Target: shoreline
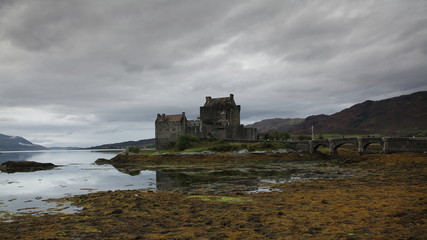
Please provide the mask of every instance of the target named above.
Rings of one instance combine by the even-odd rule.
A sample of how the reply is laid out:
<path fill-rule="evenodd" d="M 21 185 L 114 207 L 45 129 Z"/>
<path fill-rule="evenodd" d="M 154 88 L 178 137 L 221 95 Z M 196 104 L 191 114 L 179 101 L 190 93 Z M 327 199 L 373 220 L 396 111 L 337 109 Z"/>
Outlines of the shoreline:
<path fill-rule="evenodd" d="M 367 174 L 347 178 L 278 183 L 272 185 L 282 191 L 251 194 L 238 191 L 233 192 L 192 194 L 178 192 L 127 190 L 101 192 L 75 196 L 65 199 L 84 209 L 80 212 L 73 214 L 58 214 L 39 216 L 18 216 L 13 218 L 14 222 L 0 223 L 0 238 L 5 239 L 80 239 L 255 239 L 423 239 L 427 239 L 427 154 L 368 154 L 359 156 L 352 155 L 327 158 L 323 160 L 351 169 L 362 170 Z M 203 157 L 185 156 L 178 157 L 164 156 L 127 156 L 126 163 L 134 164 L 138 162 L 145 166 L 166 165 L 223 164 L 238 161 L 242 161 L 247 163 L 277 161 L 278 157 L 285 161 L 294 161 L 314 159 L 313 155 L 297 154 L 286 155 L 258 155 L 236 156 L 216 155 Z"/>

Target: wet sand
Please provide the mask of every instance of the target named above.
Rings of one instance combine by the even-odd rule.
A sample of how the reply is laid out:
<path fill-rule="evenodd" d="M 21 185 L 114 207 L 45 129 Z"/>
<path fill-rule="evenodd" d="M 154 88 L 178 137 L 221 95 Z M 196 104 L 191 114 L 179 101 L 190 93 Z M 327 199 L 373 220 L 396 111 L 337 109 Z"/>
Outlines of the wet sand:
<path fill-rule="evenodd" d="M 20 216 L 13 218 L 14 222 L 0 222 L 0 239 L 427 239 L 427 154 L 370 154 L 361 156 L 352 155 L 333 158 L 323 158 L 325 162 L 357 172 L 353 177 L 279 183 L 271 186 L 281 191 L 252 194 L 240 191 L 232 191 L 212 194 L 172 192 L 146 192 L 138 190 L 103 192 L 77 196 L 61 200 L 70 201 L 84 208 L 81 212 L 73 214 L 58 214 L 39 216 Z M 116 159 L 116 165 L 120 161 L 124 164 L 142 165 L 148 168 L 157 166 L 223 164 L 233 162 L 259 163 L 318 159 L 320 156 L 291 154 L 289 155 L 229 156 L 225 155 L 172 157 L 164 156 L 145 157 L 137 156 L 124 159 Z"/>

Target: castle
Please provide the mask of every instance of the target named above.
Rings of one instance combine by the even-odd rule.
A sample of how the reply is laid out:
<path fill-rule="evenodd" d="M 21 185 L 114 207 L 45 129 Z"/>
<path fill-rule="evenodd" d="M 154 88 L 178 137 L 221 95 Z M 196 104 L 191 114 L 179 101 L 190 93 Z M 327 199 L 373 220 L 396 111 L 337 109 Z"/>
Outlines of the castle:
<path fill-rule="evenodd" d="M 240 140 L 257 140 L 257 132 L 256 128 L 246 128 L 240 124 L 240 113 L 241 107 L 235 103 L 233 93 L 229 97 L 217 98 L 206 97 L 205 105 L 200 107 L 200 117 L 196 120 L 187 120 L 185 113 L 173 115 L 157 114 L 155 125 L 156 149 L 164 149 L 170 146 L 171 143 L 176 141 L 180 135 L 187 134 L 202 139 L 217 139 Z"/>

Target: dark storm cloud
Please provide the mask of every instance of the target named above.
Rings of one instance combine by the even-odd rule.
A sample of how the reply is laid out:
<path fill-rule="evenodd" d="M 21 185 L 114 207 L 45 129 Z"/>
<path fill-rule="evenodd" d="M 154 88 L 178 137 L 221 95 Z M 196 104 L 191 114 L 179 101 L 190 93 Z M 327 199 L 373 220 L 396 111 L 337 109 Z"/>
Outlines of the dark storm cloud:
<path fill-rule="evenodd" d="M 76 143 L 85 138 L 84 144 L 132 140 L 153 137 L 153 122 L 157 113 L 178 113 L 185 111 L 190 119 L 197 117 L 199 106 L 203 105 L 205 96 L 219 97 L 234 93 L 237 103 L 242 105 L 242 121 L 249 122 L 274 117 L 301 117 L 323 113 L 329 114 L 368 99 L 375 100 L 427 89 L 427 16 L 427 2 L 422 0 L 406 1 L 206 1 L 135 0 L 71 1 L 59 0 L 7 1 L 0 1 L 0 127 L 4 133 L 24 135 L 50 145 L 56 143 Z"/>

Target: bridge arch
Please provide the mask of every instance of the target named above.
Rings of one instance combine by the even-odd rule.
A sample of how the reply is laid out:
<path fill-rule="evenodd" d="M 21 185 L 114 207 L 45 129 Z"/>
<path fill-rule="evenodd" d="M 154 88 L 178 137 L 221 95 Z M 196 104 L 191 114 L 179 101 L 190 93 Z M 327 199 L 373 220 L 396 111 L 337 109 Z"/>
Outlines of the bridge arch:
<path fill-rule="evenodd" d="M 293 142 L 289 143 L 294 150 L 295 150 L 313 153 L 317 151 L 320 146 L 324 146 L 329 147 L 330 154 L 333 154 L 337 152 L 336 150 L 340 147 L 346 143 L 354 144 L 357 148 L 359 154 L 365 153 L 367 149 L 370 145 L 375 143 L 381 145 L 381 153 L 408 152 L 423 153 L 427 153 L 427 138 L 416 138 L 414 137 L 410 138 L 370 137 L 361 137 L 359 138 L 354 138 L 326 139 L 310 140 L 307 142 Z"/>
<path fill-rule="evenodd" d="M 362 153 L 367 153 L 368 151 L 368 146 L 370 146 L 372 144 L 378 144 L 382 145 L 382 143 L 378 142 L 370 142 L 366 144 L 362 146 L 361 146 L 363 150 L 362 149 Z M 381 147 L 382 149 L 382 146 Z"/>
<path fill-rule="evenodd" d="M 313 152 L 317 152 L 319 147 L 323 146 L 324 147 L 329 148 L 329 146 L 327 144 L 322 143 L 315 145 L 313 148 Z"/>
<path fill-rule="evenodd" d="M 338 154 L 338 148 L 346 144 L 351 144 L 354 146 L 355 150 L 358 150 L 359 145 L 358 144 L 358 139 L 356 138 L 339 138 L 335 139 L 330 139 L 330 154 Z"/>
<path fill-rule="evenodd" d="M 359 144 L 358 150 L 359 154 L 361 154 L 366 153 L 369 145 L 374 144 L 380 144 L 383 152 L 384 144 L 384 142 L 382 138 L 370 137 L 366 137 L 362 138 L 358 138 L 358 146 Z"/>
<path fill-rule="evenodd" d="M 319 147 L 322 146 L 326 146 L 324 147 L 330 148 L 330 145 L 329 140 L 325 139 L 319 139 L 317 140 L 311 140 L 309 141 L 310 145 L 310 152 L 313 153 L 317 152 Z"/>
<path fill-rule="evenodd" d="M 331 154 L 338 154 L 338 148 L 342 147 L 344 145 L 349 144 L 353 145 L 355 150 L 359 149 L 358 148 L 358 144 L 356 144 L 352 142 L 343 142 L 345 143 L 341 143 L 332 147 L 332 149 L 330 149 Z"/>

